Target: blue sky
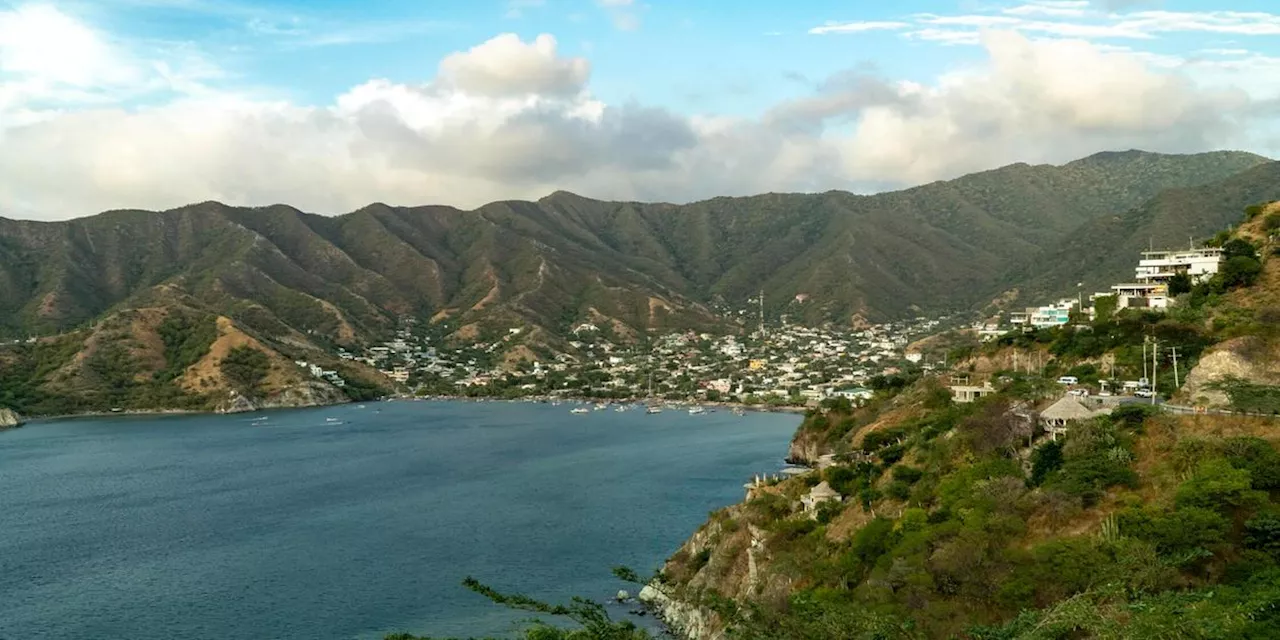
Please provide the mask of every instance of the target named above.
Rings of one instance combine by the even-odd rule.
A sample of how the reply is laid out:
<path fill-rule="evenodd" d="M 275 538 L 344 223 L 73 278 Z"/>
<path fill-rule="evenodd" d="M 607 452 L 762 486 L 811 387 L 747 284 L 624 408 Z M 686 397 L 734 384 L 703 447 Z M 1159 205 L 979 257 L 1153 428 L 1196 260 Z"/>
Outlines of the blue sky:
<path fill-rule="evenodd" d="M 65 217 L 112 206 L 171 206 L 209 197 L 249 204 L 301 197 L 303 206 L 333 212 L 373 199 L 472 205 L 502 197 L 532 197 L 562 187 L 601 197 L 677 200 L 761 191 L 841 188 L 862 191 L 903 186 L 1015 161 L 1060 162 L 1116 143 L 1174 152 L 1234 147 L 1275 154 L 1280 148 L 1272 113 L 1280 92 L 1280 5 L 1264 0 L 809 0 L 804 2 L 703 0 L 266 0 L 0 0 L 0 216 Z M 276 162 L 247 176 L 234 158 L 251 151 Z M 55 148 L 67 158 L 31 166 L 16 155 Z M 180 149 L 197 168 L 182 174 L 164 155 Z M 121 150 L 131 163 L 104 160 L 106 149 Z M 85 186 L 68 192 L 68 179 Z"/>

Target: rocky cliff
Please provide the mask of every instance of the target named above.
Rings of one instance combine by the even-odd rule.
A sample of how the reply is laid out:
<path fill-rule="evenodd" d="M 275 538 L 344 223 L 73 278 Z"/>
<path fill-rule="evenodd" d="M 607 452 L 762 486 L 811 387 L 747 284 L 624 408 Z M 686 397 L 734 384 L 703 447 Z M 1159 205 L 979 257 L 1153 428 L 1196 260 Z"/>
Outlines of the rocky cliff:
<path fill-rule="evenodd" d="M 1194 369 L 1188 374 L 1182 394 L 1188 401 L 1200 406 L 1215 408 L 1229 408 L 1231 404 L 1229 396 L 1219 385 L 1226 380 L 1237 380 L 1259 385 L 1275 385 L 1280 383 L 1280 358 L 1275 347 L 1255 336 L 1245 336 L 1222 343 L 1204 355 Z"/>
<path fill-rule="evenodd" d="M 18 427 L 23 424 L 23 420 L 21 416 L 11 409 L 4 408 L 0 408 L 0 430 Z"/>
<path fill-rule="evenodd" d="M 334 386 L 318 381 L 305 381 L 285 388 L 264 398 L 252 398 L 233 392 L 229 393 L 227 399 L 217 405 L 215 411 L 222 413 L 235 413 L 255 411 L 265 409 L 298 408 L 346 403 L 349 398 Z"/>

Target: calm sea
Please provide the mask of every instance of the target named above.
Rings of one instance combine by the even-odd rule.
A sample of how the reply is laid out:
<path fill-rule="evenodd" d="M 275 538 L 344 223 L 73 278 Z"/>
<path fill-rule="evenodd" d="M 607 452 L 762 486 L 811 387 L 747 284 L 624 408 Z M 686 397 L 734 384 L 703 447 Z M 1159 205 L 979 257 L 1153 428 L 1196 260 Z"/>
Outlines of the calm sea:
<path fill-rule="evenodd" d="M 0 434 L 0 640 L 187 640 L 377 638 L 391 631 L 457 635 L 508 634 L 521 616 L 503 611 L 459 585 L 469 574 L 497 588 L 558 601 L 576 594 L 603 600 L 625 586 L 609 575 L 611 566 L 625 563 L 643 573 L 653 570 L 715 509 L 742 499 L 741 485 L 755 472 L 777 471 L 799 417 L 791 415 L 669 412 L 649 417 L 638 411 L 569 415 L 567 406 L 510 403 L 392 402 L 232 416 L 82 419 L 38 423 Z"/>

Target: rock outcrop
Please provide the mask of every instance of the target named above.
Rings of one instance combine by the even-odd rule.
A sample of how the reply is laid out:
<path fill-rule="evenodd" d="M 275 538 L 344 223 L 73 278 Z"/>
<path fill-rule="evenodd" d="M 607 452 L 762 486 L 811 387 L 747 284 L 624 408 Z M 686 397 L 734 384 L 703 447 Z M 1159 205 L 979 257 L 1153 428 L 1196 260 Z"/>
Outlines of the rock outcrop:
<path fill-rule="evenodd" d="M 1230 399 L 1226 393 L 1217 387 L 1217 383 L 1233 378 L 1256 384 L 1273 385 L 1280 381 L 1280 369 L 1277 365 L 1275 348 L 1255 336 L 1245 336 L 1219 344 L 1203 356 L 1195 368 L 1187 375 L 1182 395 L 1191 403 L 1212 408 L 1221 408 L 1230 406 Z"/>
<path fill-rule="evenodd" d="M 286 388 L 277 393 L 265 398 L 252 398 L 232 392 L 227 399 L 220 403 L 215 410 L 220 413 L 235 413 L 255 411 L 264 409 L 295 408 L 341 404 L 349 401 L 346 395 L 332 385 L 318 381 L 307 381 Z"/>
<path fill-rule="evenodd" d="M 23 418 L 16 412 L 7 408 L 0 408 L 0 430 L 19 427 L 24 423 Z"/>
<path fill-rule="evenodd" d="M 801 429 L 796 432 L 791 442 L 786 459 L 787 463 L 812 466 L 817 464 L 821 455 L 825 453 L 822 440 L 824 433 Z"/>
<path fill-rule="evenodd" d="M 667 595 L 659 586 L 651 584 L 644 586 L 638 595 L 638 599 L 655 612 L 656 616 L 665 624 L 670 631 L 678 637 L 693 640 L 721 640 L 724 636 L 724 632 L 715 615 L 703 608 L 692 604 L 680 601 Z"/>

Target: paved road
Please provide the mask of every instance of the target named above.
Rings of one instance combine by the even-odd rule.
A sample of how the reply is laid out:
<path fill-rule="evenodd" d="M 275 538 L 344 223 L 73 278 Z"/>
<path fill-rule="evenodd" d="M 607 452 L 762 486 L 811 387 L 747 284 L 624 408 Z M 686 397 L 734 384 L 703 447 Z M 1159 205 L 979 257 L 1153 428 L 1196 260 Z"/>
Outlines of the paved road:
<path fill-rule="evenodd" d="M 1215 409 L 1167 404 L 1162 404 L 1164 408 L 1176 413 L 1189 414 L 1235 416 L 1242 416 L 1278 419 L 1280 415 L 1272 414 L 1242 412 L 1229 410 Z"/>

